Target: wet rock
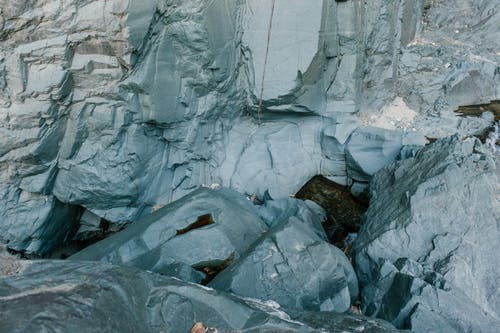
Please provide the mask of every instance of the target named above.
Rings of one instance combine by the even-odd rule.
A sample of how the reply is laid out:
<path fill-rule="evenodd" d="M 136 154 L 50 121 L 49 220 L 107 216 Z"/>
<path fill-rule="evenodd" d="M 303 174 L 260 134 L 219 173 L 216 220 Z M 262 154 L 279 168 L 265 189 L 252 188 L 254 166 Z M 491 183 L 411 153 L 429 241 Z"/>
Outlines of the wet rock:
<path fill-rule="evenodd" d="M 329 239 L 338 247 L 346 236 L 348 232 L 357 232 L 360 227 L 361 217 L 367 207 L 354 198 L 348 188 L 340 185 L 321 176 L 315 176 L 310 180 L 296 193 L 295 197 L 299 199 L 307 199 L 315 202 L 326 210 L 327 218 L 323 225 L 327 234 Z"/>
<path fill-rule="evenodd" d="M 400 328 L 410 329 L 415 332 L 495 332 L 499 326 L 500 293 L 496 285 L 500 271 L 496 264 L 500 235 L 498 224 L 500 220 L 499 181 L 494 160 L 490 152 L 475 138 L 461 139 L 457 136 L 439 140 L 418 151 L 414 157 L 394 163 L 377 173 L 371 183 L 371 199 L 364 223 L 354 246 L 357 271 L 361 286 L 363 313 L 388 320 Z"/>
<path fill-rule="evenodd" d="M 213 190 L 206 188 L 201 188 L 181 199 L 156 211 L 144 219 L 72 256 L 71 260 L 92 260 L 124 264 L 168 275 L 172 274 L 189 281 L 201 282 L 204 275 L 193 270 L 199 270 L 208 274 L 216 267 L 233 257 L 238 258 L 258 236 L 268 228 L 258 217 L 257 211 L 244 196 L 226 189 Z"/>
<path fill-rule="evenodd" d="M 342 251 L 324 241 L 309 227 L 294 216 L 272 228 L 258 240 L 233 264 L 214 278 L 208 285 L 216 289 L 231 292 L 242 296 L 275 301 L 285 308 L 293 308 L 316 311 L 329 311 L 344 312 L 349 309 L 351 302 L 357 298 L 358 290 L 357 280 L 352 267 L 349 261 Z"/>

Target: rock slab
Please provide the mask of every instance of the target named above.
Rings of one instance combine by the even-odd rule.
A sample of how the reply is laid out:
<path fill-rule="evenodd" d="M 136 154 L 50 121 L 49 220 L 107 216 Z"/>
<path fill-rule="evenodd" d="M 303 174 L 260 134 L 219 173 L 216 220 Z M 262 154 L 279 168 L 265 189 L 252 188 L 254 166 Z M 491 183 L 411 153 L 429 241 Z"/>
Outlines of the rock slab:
<path fill-rule="evenodd" d="M 135 332 L 153 333 L 164 332 L 181 333 L 190 332 L 195 322 L 200 322 L 221 332 L 282 332 L 307 333 L 333 327 L 343 332 L 364 332 L 368 333 L 399 332 L 385 322 L 358 316 L 328 316 L 304 314 L 305 320 L 296 319 L 292 320 L 288 314 L 280 310 L 275 304 L 246 299 L 163 276 L 131 268 L 104 263 L 65 261 L 12 261 L 18 269 L 0 277 L 0 331 L 4 333 L 46 331 L 61 333 L 72 332 Z M 1 255 L 0 264 L 4 263 Z"/>
<path fill-rule="evenodd" d="M 371 183 L 371 200 L 363 226 L 354 245 L 357 272 L 360 281 L 364 314 L 386 319 L 398 327 L 418 332 L 496 332 L 500 326 L 500 292 L 498 288 L 500 269 L 498 262 L 500 231 L 500 186 L 493 155 L 475 138 L 460 139 L 457 135 L 436 142 L 418 151 L 415 156 L 392 164 L 375 175 Z"/>

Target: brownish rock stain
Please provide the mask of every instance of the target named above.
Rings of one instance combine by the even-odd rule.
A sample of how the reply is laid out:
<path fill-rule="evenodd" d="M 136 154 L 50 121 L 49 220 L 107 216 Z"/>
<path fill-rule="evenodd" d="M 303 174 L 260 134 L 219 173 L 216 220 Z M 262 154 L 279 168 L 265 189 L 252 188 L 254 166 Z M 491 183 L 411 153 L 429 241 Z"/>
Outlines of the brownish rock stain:
<path fill-rule="evenodd" d="M 361 221 L 361 217 L 367 209 L 367 205 L 359 201 L 351 194 L 349 189 L 334 182 L 322 176 L 317 175 L 307 182 L 297 193 L 295 197 L 300 199 L 313 201 L 325 209 L 327 216 L 327 220 L 322 224 L 331 242 L 339 248 L 344 248 L 344 240 L 349 232 L 355 232 L 359 231 Z"/>

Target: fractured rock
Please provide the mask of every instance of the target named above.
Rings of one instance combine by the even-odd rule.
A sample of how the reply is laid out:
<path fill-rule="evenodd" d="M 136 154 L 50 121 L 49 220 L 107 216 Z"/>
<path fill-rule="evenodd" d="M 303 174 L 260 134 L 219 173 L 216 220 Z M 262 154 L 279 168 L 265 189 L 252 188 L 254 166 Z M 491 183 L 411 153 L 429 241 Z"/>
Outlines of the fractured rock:
<path fill-rule="evenodd" d="M 168 275 L 173 275 L 194 282 L 201 282 L 204 276 L 195 269 L 209 273 L 226 262 L 239 257 L 246 249 L 267 227 L 263 221 L 258 218 L 257 212 L 244 196 L 226 189 L 211 190 L 207 188 L 201 188 L 179 200 L 156 211 L 142 220 L 70 257 L 73 260 L 92 260 L 115 263 L 120 263 Z"/>
<path fill-rule="evenodd" d="M 221 332 L 245 331 L 250 332 L 277 332 L 310 333 L 329 327 L 345 332 L 364 332 L 368 333 L 397 332 L 389 324 L 359 316 L 346 315 L 316 314 L 303 314 L 304 321 L 299 321 L 300 314 L 294 313 L 297 318 L 293 320 L 274 303 L 242 298 L 189 283 L 128 267 L 118 266 L 105 263 L 66 261 L 24 261 L 21 269 L 11 276 L 0 276 L 0 331 L 5 333 L 34 331 L 69 332 L 139 332 L 150 333 L 165 332 L 182 333 L 189 332 L 197 322 Z"/>
<path fill-rule="evenodd" d="M 327 311 L 344 312 L 348 310 L 352 302 L 357 298 L 358 290 L 357 280 L 352 267 L 349 261 L 342 251 L 324 241 L 312 229 L 295 217 L 291 217 L 272 228 L 258 240 L 232 265 L 218 275 L 210 282 L 209 286 L 243 296 L 275 301 L 285 308 L 293 308 L 316 311 Z"/>
<path fill-rule="evenodd" d="M 500 273 L 498 258 L 500 233 L 498 224 L 500 220 L 499 184 L 494 158 L 476 138 L 461 139 L 457 136 L 439 140 L 418 151 L 415 156 L 392 164 L 377 173 L 371 183 L 371 199 L 364 223 L 354 246 L 357 273 L 361 286 L 363 313 L 385 319 L 401 328 L 410 329 L 414 332 L 496 332 L 500 324 L 500 292 L 497 284 Z"/>

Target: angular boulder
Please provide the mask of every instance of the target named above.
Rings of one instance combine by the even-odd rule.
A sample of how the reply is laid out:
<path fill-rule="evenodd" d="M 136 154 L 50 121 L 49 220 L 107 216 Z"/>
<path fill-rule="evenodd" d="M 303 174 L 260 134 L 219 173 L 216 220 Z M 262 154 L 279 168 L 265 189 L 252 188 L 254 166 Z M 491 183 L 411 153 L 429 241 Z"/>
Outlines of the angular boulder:
<path fill-rule="evenodd" d="M 414 157 L 394 163 L 376 174 L 371 184 L 371 204 L 365 216 L 365 221 L 354 247 L 358 276 L 362 290 L 363 313 L 388 320 L 398 327 L 418 332 L 497 332 L 500 325 L 500 299 L 498 254 L 500 250 L 500 205 L 499 198 L 500 188 L 494 158 L 477 139 L 471 138 L 462 140 L 457 135 L 436 142 L 418 151 Z"/>
<path fill-rule="evenodd" d="M 274 226 L 285 221 L 291 217 L 295 217 L 312 229 L 322 240 L 328 240 L 322 225 L 322 223 L 326 218 L 325 210 L 320 206 L 314 202 L 309 200 L 304 201 L 292 198 L 285 198 L 283 199 L 269 200 L 265 201 L 263 205 L 257 206 L 260 218 L 270 227 Z"/>
<path fill-rule="evenodd" d="M 201 282 L 203 275 L 194 269 L 208 272 L 240 256 L 261 233 L 268 229 L 266 225 L 258 216 L 256 209 L 244 196 L 233 191 L 225 189 L 212 190 L 207 188 L 201 188 L 162 208 L 145 218 L 135 223 L 124 230 L 91 246 L 72 256 L 71 260 L 91 260 L 124 264 L 164 274 L 177 276 L 188 281 Z"/>
<path fill-rule="evenodd" d="M 348 310 L 352 301 L 356 299 L 358 294 L 358 285 L 354 271 L 349 261 L 342 251 L 326 242 L 315 233 L 313 229 L 294 216 L 273 227 L 250 247 L 244 255 L 232 265 L 215 277 L 209 284 L 213 288 L 230 292 L 243 296 L 275 301 L 285 308 L 294 308 L 303 310 L 344 312 Z"/>

